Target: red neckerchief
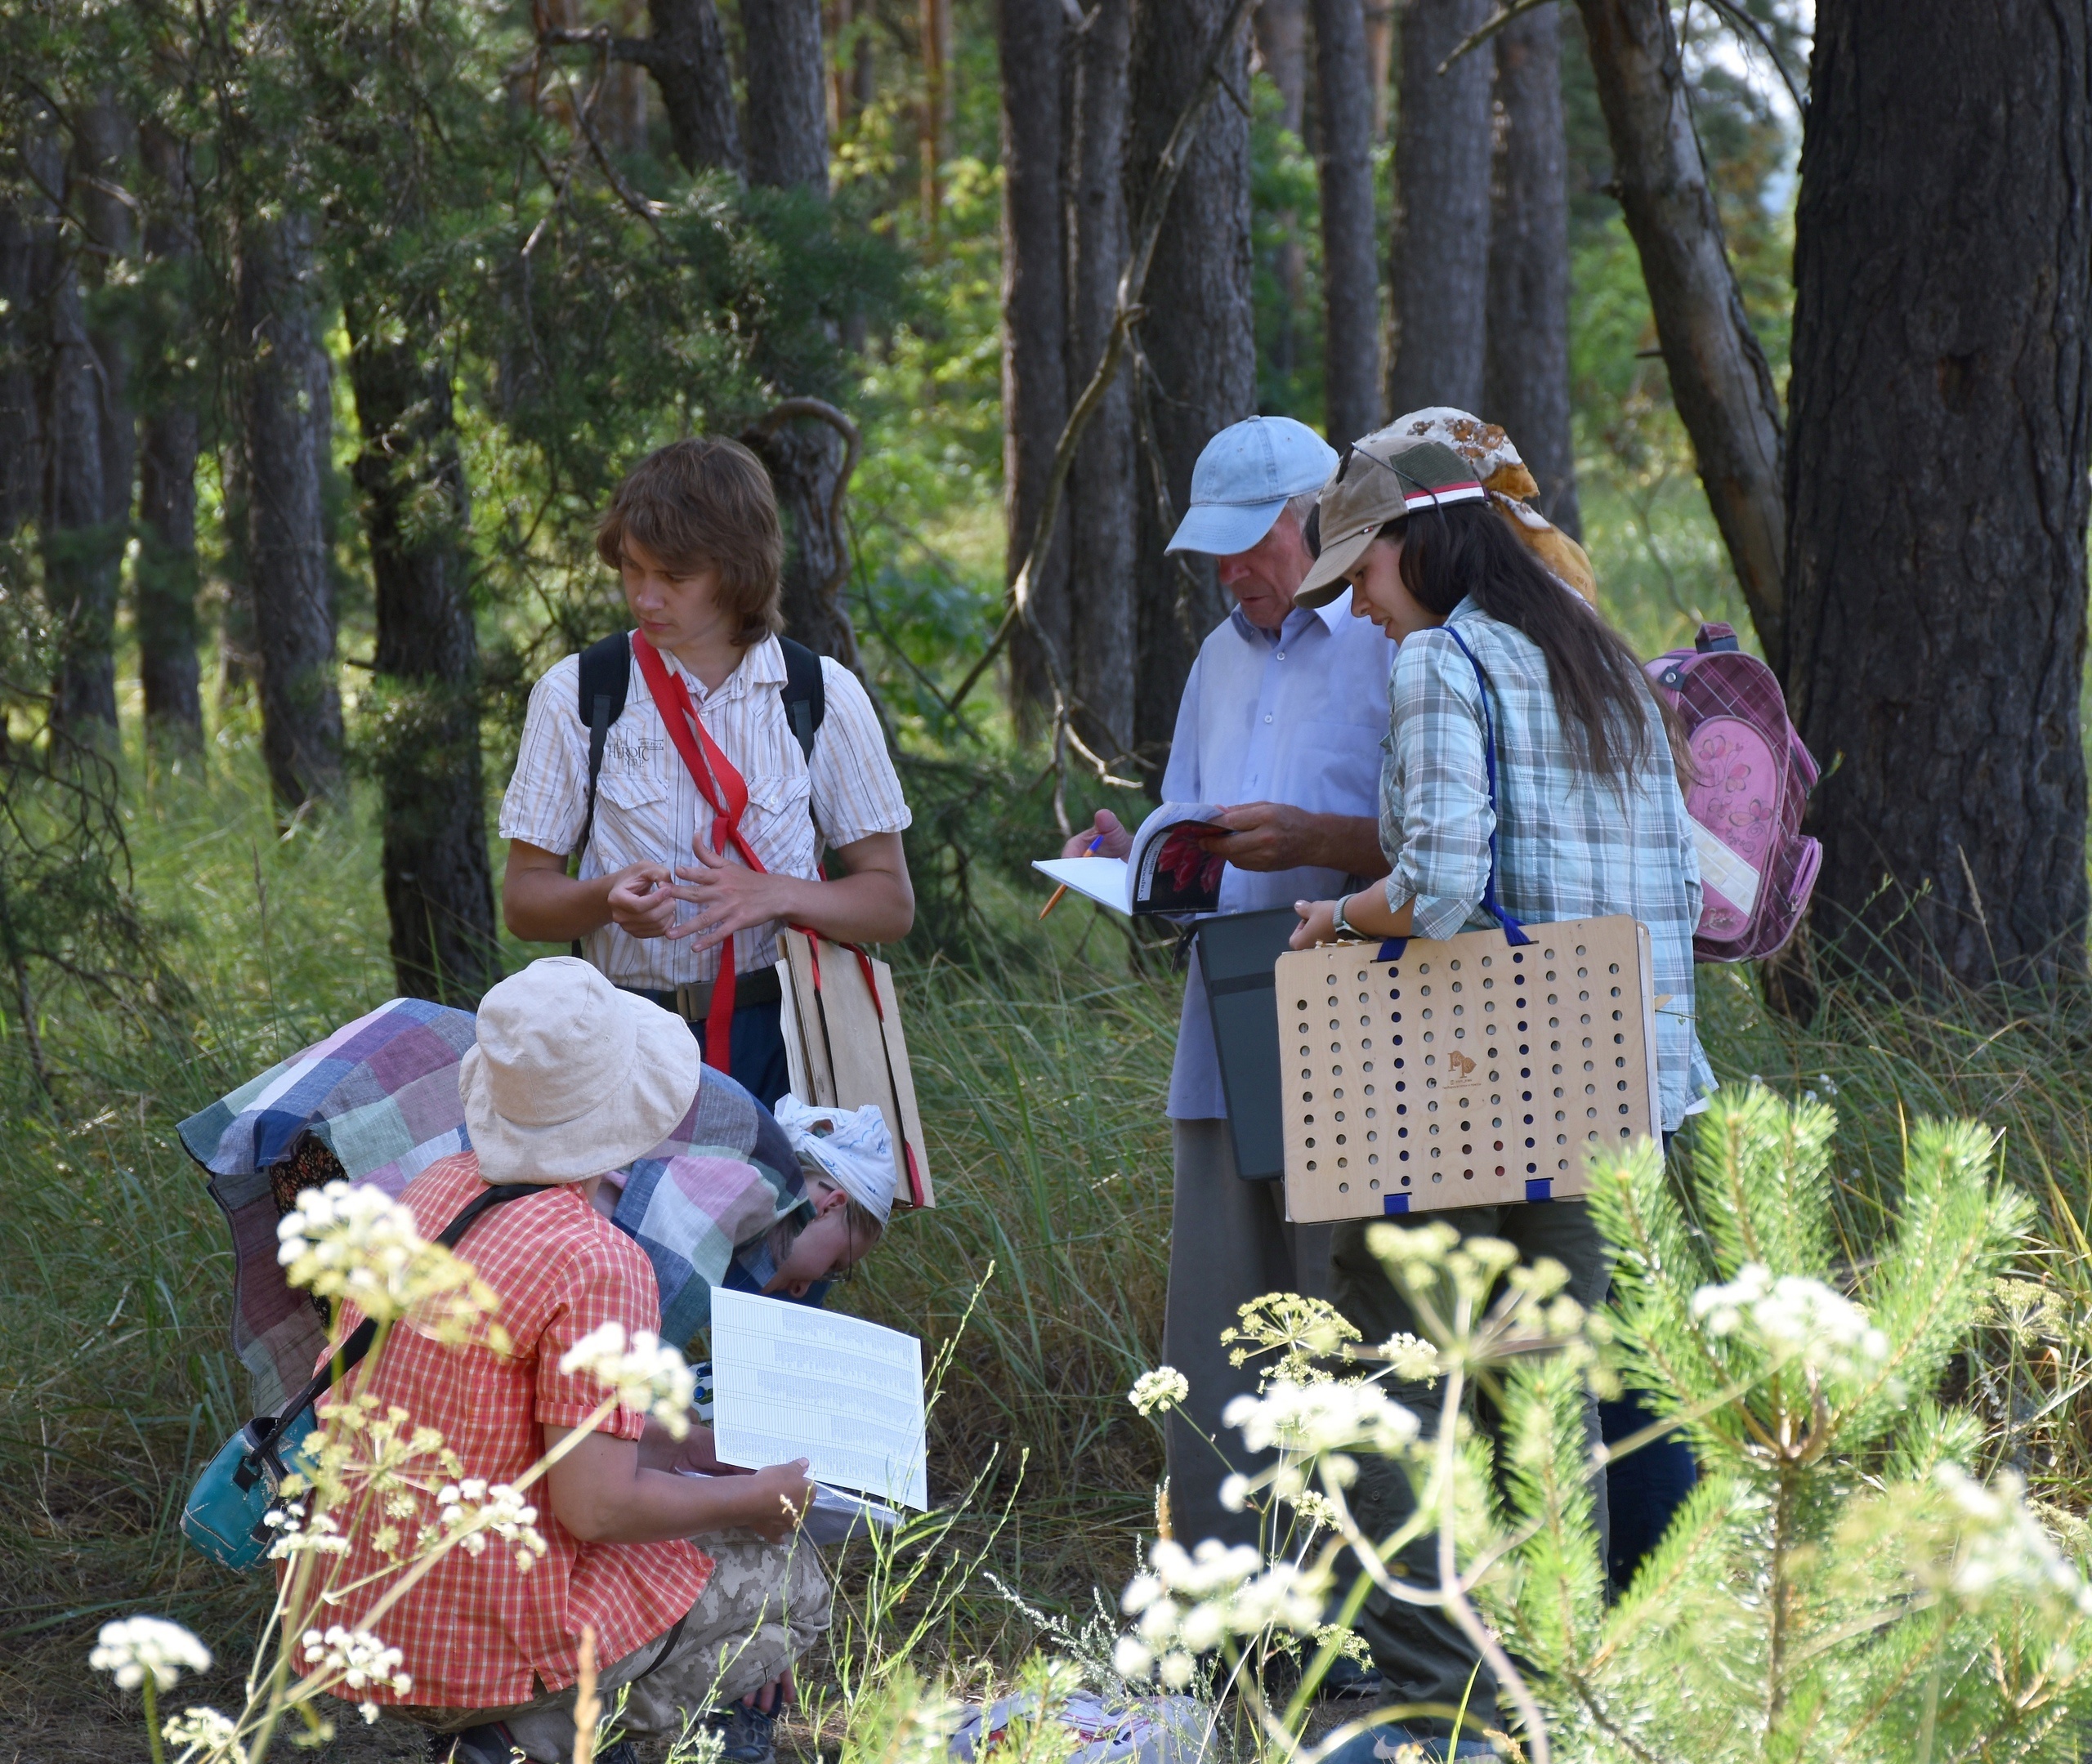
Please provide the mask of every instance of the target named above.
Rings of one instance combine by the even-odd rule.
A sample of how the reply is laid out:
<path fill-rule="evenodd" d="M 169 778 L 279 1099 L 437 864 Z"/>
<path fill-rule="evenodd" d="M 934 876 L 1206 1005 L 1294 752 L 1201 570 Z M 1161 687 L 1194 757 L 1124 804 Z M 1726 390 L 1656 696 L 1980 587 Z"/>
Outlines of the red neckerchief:
<path fill-rule="evenodd" d="M 715 815 L 711 842 L 713 850 L 723 852 L 729 844 L 750 869 L 764 873 L 767 869 L 739 828 L 749 800 L 745 779 L 707 731 L 684 681 L 668 668 L 657 651 L 641 632 L 632 632 L 631 648 L 668 733 L 700 796 Z M 733 936 L 728 936 L 719 945 L 720 962 L 706 1019 L 705 1062 L 720 1071 L 731 1073 L 731 1029 L 735 990 L 735 957 Z"/>
<path fill-rule="evenodd" d="M 703 800 L 715 813 L 713 849 L 722 851 L 729 842 L 750 869 L 767 873 L 767 867 L 738 827 L 749 799 L 745 779 L 708 732 L 682 676 L 671 672 L 644 634 L 634 630 L 630 638 L 633 652 L 670 736 Z M 720 944 L 720 965 L 706 1019 L 705 1063 L 731 1075 L 730 1040 L 735 988 L 735 941 L 731 935 Z M 883 1023 L 884 1012 L 869 955 L 856 945 L 845 945 L 856 957 L 877 1015 Z M 922 1205 L 923 1190 L 913 1149 L 902 1135 L 901 1147 L 914 1205 Z M 798 926 L 812 941 L 812 977 L 816 993 L 820 988 L 818 951 L 820 934 Z"/>

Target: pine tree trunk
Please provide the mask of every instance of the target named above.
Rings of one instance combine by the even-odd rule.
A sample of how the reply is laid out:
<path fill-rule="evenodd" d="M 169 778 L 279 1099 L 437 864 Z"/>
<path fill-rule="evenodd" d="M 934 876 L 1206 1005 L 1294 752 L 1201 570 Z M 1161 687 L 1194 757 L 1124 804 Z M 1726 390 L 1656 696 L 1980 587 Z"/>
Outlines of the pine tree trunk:
<path fill-rule="evenodd" d="M 1062 190 L 1062 47 L 1069 26 L 1059 0 L 999 0 L 996 20 L 1000 64 L 1004 186 L 1001 309 L 1006 579 L 1013 581 L 1030 547 L 1055 449 L 1069 407 Z M 1021 625 L 1012 633 L 1009 681 L 1012 709 L 1026 735 L 1037 733 L 1042 712 L 1051 713 L 1054 673 L 1069 687 L 1071 641 L 1066 504 L 1064 500 L 1049 552 L 1033 576 L 1029 605 L 1033 627 Z"/>
<path fill-rule="evenodd" d="M 375 754 L 382 795 L 382 876 L 396 985 L 402 994 L 471 1007 L 501 974 L 485 825 L 478 720 L 479 660 L 469 592 L 467 493 L 453 415 L 449 363 L 441 356 L 442 315 L 429 300 L 396 313 L 354 300 L 346 308 L 351 339 L 350 373 L 363 444 L 355 469 L 376 592 L 375 685 L 387 726 Z"/>
<path fill-rule="evenodd" d="M 744 0 L 742 7 L 748 100 L 745 134 L 749 179 L 756 185 L 808 190 L 824 200 L 829 190 L 825 82 L 820 0 Z M 772 476 L 789 532 L 782 602 L 788 635 L 854 668 L 858 661 L 854 632 L 839 593 L 847 573 L 847 535 L 834 521 L 835 493 L 845 457 L 844 444 L 831 428 L 807 422 L 749 436 Z M 817 395 L 829 389 L 787 386 L 786 392 Z"/>
<path fill-rule="evenodd" d="M 1297 138 L 1305 138 L 1308 87 L 1308 0 L 1262 0 L 1253 16 L 1254 34 L 1263 69 L 1279 93 L 1281 125 Z M 1306 270 L 1298 214 L 1289 208 L 1270 217 L 1279 236 L 1271 252 L 1271 267 L 1279 290 L 1279 301 L 1261 365 L 1282 386 L 1300 368 Z"/>
<path fill-rule="evenodd" d="M 113 642 L 123 538 L 107 520 L 110 495 L 102 437 L 104 405 L 101 367 L 90 331 L 77 248 L 52 228 L 47 232 L 49 272 L 39 292 L 43 319 L 41 431 L 44 438 L 41 535 L 47 604 L 57 635 L 51 717 L 56 726 L 79 737 L 114 731 L 116 721 Z M 80 194 L 55 132 L 42 134 L 29 147 L 43 189 Z"/>
<path fill-rule="evenodd" d="M 78 117 L 74 207 L 94 251 L 94 269 L 88 280 L 96 293 L 123 279 L 134 251 L 136 231 L 129 187 L 135 184 L 136 132 L 127 115 L 105 99 L 81 107 Z M 89 330 L 100 382 L 100 425 L 104 492 L 103 520 L 119 550 L 128 538 L 136 463 L 136 418 L 130 396 L 132 362 L 137 346 L 132 327 L 110 300 L 92 300 Z"/>
<path fill-rule="evenodd" d="M 784 189 L 807 188 L 825 196 L 829 181 L 825 70 L 819 0 L 744 0 L 740 10 L 744 32 L 748 104 L 745 134 L 749 177 L 756 185 Z"/>
<path fill-rule="evenodd" d="M 337 793 L 341 787 L 342 715 L 334 666 L 336 632 L 324 499 L 332 425 L 330 366 L 318 339 L 311 223 L 296 212 L 270 219 L 251 213 L 244 217 L 236 271 L 239 337 L 252 352 L 241 365 L 242 473 L 248 498 L 248 551 L 263 720 L 262 750 L 276 802 L 288 813 Z"/>
<path fill-rule="evenodd" d="M 1779 403 L 1768 366 L 1742 306 L 1692 123 L 1688 92 L 1666 0 L 1579 0 L 1586 42 L 1613 157 L 1614 186 L 1641 263 L 1674 402 L 1694 447 L 1699 471 L 1768 661 L 1783 674 L 1788 663 L 1783 578 L 1786 534 Z"/>
<path fill-rule="evenodd" d="M 1173 190 L 1143 295 L 1151 319 L 1139 328 L 1147 373 L 1135 387 L 1137 431 L 1142 433 L 1135 580 L 1139 597 L 1133 736 L 1139 751 L 1157 762 L 1166 757 L 1182 686 L 1198 645 L 1226 609 L 1209 559 L 1164 556 L 1170 530 L 1159 504 L 1165 499 L 1172 525 L 1188 506 L 1191 471 L 1200 452 L 1217 431 L 1254 412 L 1255 384 L 1248 123 L 1242 108 L 1224 94 L 1209 107 Z M 1219 0 L 1133 0 L 1125 192 L 1129 217 L 1138 216 L 1169 132 L 1197 88 L 1227 7 Z M 1225 87 L 1238 96 L 1247 92 L 1246 41 L 1225 56 Z"/>
<path fill-rule="evenodd" d="M 1133 740 L 1138 597 L 1136 590 L 1138 462 L 1134 439 L 1129 372 L 1123 364 L 1085 428 L 1071 467 L 1068 488 L 1071 516 L 1069 589 L 1073 689 L 1080 706 L 1076 730 L 1093 749 L 1110 759 L 1130 752 Z M 1088 24 L 1066 54 L 1067 127 L 1065 149 L 1068 402 L 1079 399 L 1104 353 L 1129 243 L 1123 181 L 1130 18 L 1129 0 L 1093 0 Z"/>
<path fill-rule="evenodd" d="M 688 171 L 717 167 L 744 176 L 745 167 L 734 100 L 733 74 L 722 25 L 712 0 L 649 0 L 650 37 L 646 40 L 645 65 L 655 82 L 669 125 L 672 151 Z"/>
<path fill-rule="evenodd" d="M 1314 20 L 1317 64 L 1318 137 L 1325 306 L 1325 418 L 1327 438 L 1338 447 L 1379 428 L 1383 420 L 1379 356 L 1380 308 L 1373 181 L 1374 108 L 1361 0 L 1314 0 Z"/>
<path fill-rule="evenodd" d="M 1567 227 L 1567 156 L 1560 74 L 1560 20 L 1552 2 L 1522 15 L 1495 37 L 1496 94 L 1501 118 L 1493 192 L 1484 400 L 1479 414 L 1507 429 L 1539 485 L 1540 507 L 1558 526 L 1580 537 L 1571 416 L 1568 323 L 1570 288 Z"/>
<path fill-rule="evenodd" d="M 1491 15 L 1491 0 L 1408 0 L 1399 21 L 1400 87 L 1396 144 L 1397 221 L 1391 260 L 1397 339 L 1388 377 L 1388 405 L 1392 418 L 1422 407 L 1446 405 L 1477 413 L 1483 400 L 1489 248 L 1491 65 L 1487 53 L 1470 52 L 1441 74 L 1437 70 L 1454 47 Z"/>
<path fill-rule="evenodd" d="M 0 541 L 10 538 L 39 514 L 42 498 L 43 435 L 38 393 L 42 346 L 34 315 L 48 266 L 50 229 L 46 217 L 32 212 L 25 197 L 22 203 L 0 203 Z"/>
<path fill-rule="evenodd" d="M 201 744 L 202 726 L 198 646 L 195 470 L 199 452 L 199 416 L 185 394 L 163 393 L 154 401 L 140 423 L 139 480 L 140 551 L 135 566 L 133 601 L 145 724 L 149 736 L 172 748 L 193 749 Z M 175 137 L 150 124 L 141 132 L 141 152 L 151 198 L 144 232 L 144 252 L 149 261 L 180 276 L 179 306 L 185 318 L 190 311 L 188 276 L 195 260 L 195 242 L 188 221 L 189 186 L 185 151 Z"/>
<path fill-rule="evenodd" d="M 1819 6 L 1797 218 L 1789 498 L 1790 697 L 1804 738 L 1826 767 L 1812 812 L 1826 846 L 1813 924 L 1862 966 L 1945 971 L 1962 982 L 2048 981 L 2085 971 L 2086 785 L 2078 709 L 2085 654 L 2087 458 L 2092 453 L 2092 32 L 2085 7 L 1976 9 L 1929 0 L 1894 8 L 1827 0 Z"/>

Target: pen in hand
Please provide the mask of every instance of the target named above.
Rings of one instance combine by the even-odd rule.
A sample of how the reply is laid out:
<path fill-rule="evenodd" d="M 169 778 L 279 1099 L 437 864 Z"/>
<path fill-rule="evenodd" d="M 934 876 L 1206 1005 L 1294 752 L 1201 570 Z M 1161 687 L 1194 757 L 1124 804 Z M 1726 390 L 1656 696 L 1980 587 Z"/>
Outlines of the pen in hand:
<path fill-rule="evenodd" d="M 1038 915 L 1040 922 L 1051 913 L 1064 895 L 1068 891 L 1068 884 L 1064 883 L 1057 887 Z M 1084 856 L 1094 855 L 1104 842 L 1105 834 L 1099 833 L 1093 840 L 1084 853 Z"/>

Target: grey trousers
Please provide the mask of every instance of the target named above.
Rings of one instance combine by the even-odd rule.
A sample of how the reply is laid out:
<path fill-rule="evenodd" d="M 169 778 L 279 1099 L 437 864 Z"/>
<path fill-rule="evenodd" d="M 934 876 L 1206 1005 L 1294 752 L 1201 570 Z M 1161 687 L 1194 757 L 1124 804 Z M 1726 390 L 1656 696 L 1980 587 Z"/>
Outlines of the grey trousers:
<path fill-rule="evenodd" d="M 604 1710 L 614 1708 L 619 1689 L 629 1686 L 621 1726 L 628 1737 L 674 1738 L 687 1717 L 736 1701 L 779 1677 L 829 1627 L 829 1585 L 816 1547 L 801 1535 L 776 1545 L 738 1530 L 694 1540 L 716 1563 L 713 1574 L 682 1624 L 602 1668 L 597 1683 Z M 570 1686 L 513 1708 L 472 1710 L 401 1706 L 397 1715 L 445 1734 L 498 1722 L 507 1726 L 514 1744 L 536 1764 L 563 1764 L 572 1757 L 575 1687 Z"/>
<path fill-rule="evenodd" d="M 1330 1228 L 1325 1225 L 1294 1226 L 1285 1221 L 1282 1183 L 1243 1181 L 1237 1174 L 1227 1121 L 1208 1119 L 1173 1120 L 1174 1181 L 1164 1356 L 1190 1383 L 1189 1401 L 1164 1422 L 1173 1534 L 1188 1547 L 1210 1536 L 1233 1543 L 1258 1542 L 1258 1515 L 1227 1512 L 1218 1503 L 1219 1485 L 1232 1469 L 1251 1474 L 1259 1463 L 1223 1425 L 1221 1415 L 1234 1396 L 1257 1389 L 1258 1367 L 1232 1367 L 1219 1336 L 1236 1323 L 1243 1304 L 1272 1291 L 1328 1297 Z M 1226 1463 L 1188 1422 L 1220 1445 Z"/>
<path fill-rule="evenodd" d="M 1394 1600 L 1375 1588 L 1355 1623 L 1387 1682 L 1383 1703 L 1398 1705 L 1430 1702 L 1458 1708 L 1465 1699 L 1470 1719 L 1500 1727 L 1496 1681 L 1456 1624 L 1437 1610 Z M 1603 1304 L 1610 1285 L 1610 1256 L 1585 1206 L 1576 1200 L 1545 1204 L 1459 1208 L 1415 1216 L 1401 1222 L 1413 1226 L 1442 1219 L 1467 1236 L 1495 1236 L 1516 1245 L 1524 1264 L 1551 1257 L 1569 1271 L 1567 1294 L 1589 1310 Z M 1408 1306 L 1366 1245 L 1368 1221 L 1337 1225 L 1331 1249 L 1332 1300 L 1369 1342 L 1382 1342 L 1396 1333 L 1419 1333 Z M 1415 1512 L 1414 1492 L 1402 1468 L 1388 1460 L 1366 1456 L 1348 1498 L 1362 1531 L 1376 1539 L 1387 1538 Z M 1430 1590 L 1439 1586 L 1436 1534 L 1425 1534 L 1396 1559 L 1397 1578 Z M 1431 1387 L 1388 1379 L 1384 1385 L 1391 1399 L 1414 1409 L 1424 1421 L 1427 1437 L 1437 1437 L 1441 1395 Z M 1605 1560 L 1607 1513 L 1602 1471 L 1594 1489 L 1600 1561 Z M 1594 1449 L 1600 1440 L 1596 1400 L 1586 1396 L 1586 1435 Z M 1450 1732 L 1450 1721 L 1438 1721 L 1437 1731 Z"/>

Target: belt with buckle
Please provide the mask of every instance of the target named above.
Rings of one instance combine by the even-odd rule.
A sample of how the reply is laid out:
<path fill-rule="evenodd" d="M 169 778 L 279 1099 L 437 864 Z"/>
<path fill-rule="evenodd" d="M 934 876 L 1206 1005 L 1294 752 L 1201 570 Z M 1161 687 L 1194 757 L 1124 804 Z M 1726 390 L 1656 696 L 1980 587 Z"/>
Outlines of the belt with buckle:
<path fill-rule="evenodd" d="M 637 994 L 692 1023 L 704 1023 L 709 1017 L 713 994 L 713 982 L 684 984 L 670 989 L 653 989 L 623 985 L 619 989 Z M 756 973 L 737 976 L 734 996 L 735 1009 L 780 1003 L 781 985 L 774 968 L 766 968 Z"/>

